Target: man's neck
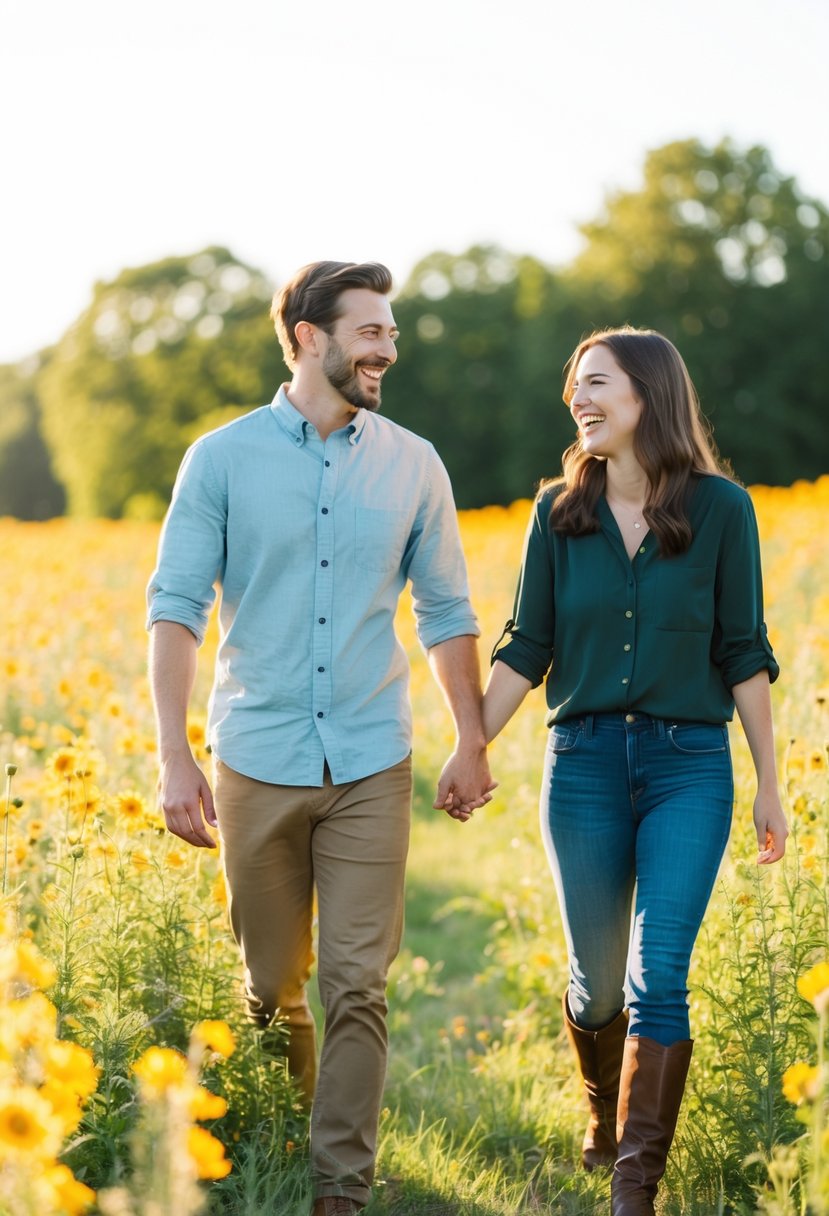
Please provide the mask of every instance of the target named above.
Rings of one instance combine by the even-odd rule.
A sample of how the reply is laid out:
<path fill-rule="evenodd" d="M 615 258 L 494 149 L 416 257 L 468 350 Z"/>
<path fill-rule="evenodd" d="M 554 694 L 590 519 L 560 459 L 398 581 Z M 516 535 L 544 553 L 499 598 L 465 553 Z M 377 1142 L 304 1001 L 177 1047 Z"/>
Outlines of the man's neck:
<path fill-rule="evenodd" d="M 297 373 L 286 389 L 286 394 L 292 406 L 315 427 L 323 440 L 335 431 L 347 426 L 355 417 L 358 410 L 327 385 L 323 387 L 310 384 Z"/>

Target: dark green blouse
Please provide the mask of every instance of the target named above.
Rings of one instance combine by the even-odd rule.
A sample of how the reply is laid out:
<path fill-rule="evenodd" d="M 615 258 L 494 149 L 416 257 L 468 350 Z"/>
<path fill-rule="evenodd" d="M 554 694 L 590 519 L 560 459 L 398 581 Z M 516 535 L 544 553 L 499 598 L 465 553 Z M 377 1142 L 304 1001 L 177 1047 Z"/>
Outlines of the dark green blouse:
<path fill-rule="evenodd" d="M 549 522 L 551 503 L 559 488 L 550 486 L 537 497 L 527 534 L 513 620 L 507 625 L 508 641 L 493 654 L 537 686 L 547 676 L 548 723 L 591 712 L 638 710 L 657 717 L 721 723 L 732 718 L 735 707 L 731 689 L 765 668 L 772 682 L 780 674 L 764 626 L 759 539 L 753 506 L 746 490 L 719 476 L 702 476 L 692 481 L 687 508 L 694 538 L 687 552 L 662 559 L 654 534 L 647 533 L 632 561 L 628 558 L 618 527 L 603 496 L 597 504 L 601 530 L 578 538 L 553 532 Z"/>

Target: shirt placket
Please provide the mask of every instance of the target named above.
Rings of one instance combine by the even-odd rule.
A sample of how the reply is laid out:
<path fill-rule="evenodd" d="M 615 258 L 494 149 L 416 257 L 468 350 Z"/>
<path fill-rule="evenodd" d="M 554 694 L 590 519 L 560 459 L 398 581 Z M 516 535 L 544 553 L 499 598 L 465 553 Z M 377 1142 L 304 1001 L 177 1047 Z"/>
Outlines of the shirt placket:
<path fill-rule="evenodd" d="M 334 548 L 335 504 L 339 465 L 338 457 L 340 445 L 337 438 L 331 437 L 323 444 L 322 473 L 318 495 L 313 607 L 314 621 L 312 656 L 312 714 L 330 767 L 340 762 L 338 751 L 335 747 L 330 726 L 330 717 L 333 694 L 332 670 L 333 666 Z"/>

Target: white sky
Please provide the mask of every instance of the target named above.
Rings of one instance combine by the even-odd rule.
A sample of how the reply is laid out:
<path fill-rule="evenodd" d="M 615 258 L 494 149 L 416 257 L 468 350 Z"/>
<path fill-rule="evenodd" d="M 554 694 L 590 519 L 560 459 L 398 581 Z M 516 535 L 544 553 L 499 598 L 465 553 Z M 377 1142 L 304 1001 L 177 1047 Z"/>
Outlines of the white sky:
<path fill-rule="evenodd" d="M 568 261 L 580 245 L 576 225 L 595 216 L 607 188 L 637 186 L 646 149 L 691 136 L 712 144 L 728 134 L 741 146 L 762 142 L 807 194 L 829 203 L 829 70 L 829 0 L 397 0 L 361 5 L 342 0 L 149 0 L 127 5 L 110 0 L 0 0 L 0 115 L 4 169 L 0 201 L 1 361 L 16 360 L 55 340 L 89 302 L 94 281 L 113 277 L 123 268 L 221 243 L 280 282 L 303 263 L 320 258 L 384 260 L 402 283 L 417 259 L 440 248 L 458 254 L 475 242 L 495 242 L 554 264 Z"/>

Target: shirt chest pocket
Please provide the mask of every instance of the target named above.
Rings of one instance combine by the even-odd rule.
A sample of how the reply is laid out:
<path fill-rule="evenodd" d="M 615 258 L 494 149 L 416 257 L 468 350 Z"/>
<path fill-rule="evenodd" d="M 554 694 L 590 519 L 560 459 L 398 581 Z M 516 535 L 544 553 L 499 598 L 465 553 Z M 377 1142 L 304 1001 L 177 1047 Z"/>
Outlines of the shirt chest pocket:
<path fill-rule="evenodd" d="M 714 624 L 714 566 L 688 566 L 669 559 L 658 567 L 656 587 L 656 627 L 661 630 L 684 632 L 711 632 Z"/>
<path fill-rule="evenodd" d="M 408 512 L 401 510 L 357 507 L 355 517 L 355 559 L 357 566 L 365 570 L 377 572 L 387 572 L 400 568 L 409 532 Z"/>

